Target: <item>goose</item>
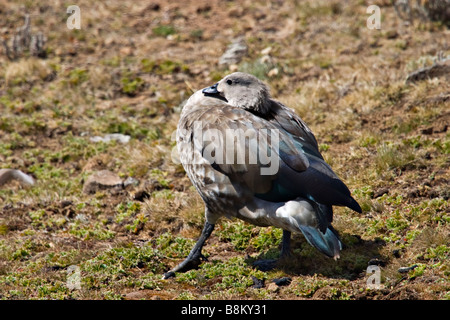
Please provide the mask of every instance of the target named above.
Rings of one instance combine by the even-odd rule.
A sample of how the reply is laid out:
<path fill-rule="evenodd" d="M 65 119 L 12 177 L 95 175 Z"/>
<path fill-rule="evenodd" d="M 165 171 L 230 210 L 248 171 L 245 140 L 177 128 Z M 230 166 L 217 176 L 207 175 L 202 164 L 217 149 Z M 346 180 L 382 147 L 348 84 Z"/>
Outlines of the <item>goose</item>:
<path fill-rule="evenodd" d="M 197 91 L 188 100 L 182 110 L 177 128 L 177 147 L 180 160 L 188 176 L 205 204 L 205 223 L 199 238 L 185 260 L 163 275 L 163 279 L 173 277 L 177 273 L 197 268 L 206 259 L 202 253 L 203 246 L 212 233 L 215 225 L 221 217 L 237 218 L 257 226 L 273 226 L 283 229 L 280 257 L 290 257 L 291 232 L 303 234 L 307 241 L 326 256 L 337 259 L 342 249 L 342 244 L 337 231 L 332 226 L 333 206 L 345 206 L 361 214 L 361 208 L 348 189 L 325 161 L 319 150 L 317 140 L 309 127 L 294 111 L 272 97 L 266 84 L 253 75 L 235 71 L 213 85 Z"/>

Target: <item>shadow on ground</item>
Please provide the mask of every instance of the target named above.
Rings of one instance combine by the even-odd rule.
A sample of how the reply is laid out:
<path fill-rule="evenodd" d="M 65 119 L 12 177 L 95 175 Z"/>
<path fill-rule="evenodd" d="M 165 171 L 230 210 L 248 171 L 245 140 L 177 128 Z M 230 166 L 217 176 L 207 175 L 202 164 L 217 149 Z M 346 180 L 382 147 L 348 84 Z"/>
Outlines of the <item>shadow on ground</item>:
<path fill-rule="evenodd" d="M 275 269 L 279 269 L 288 274 L 295 275 L 309 275 L 320 274 L 327 277 L 338 279 L 354 280 L 366 275 L 367 266 L 374 264 L 384 266 L 388 263 L 389 257 L 383 256 L 381 251 L 385 243 L 382 239 L 368 240 L 361 239 L 358 235 L 341 234 L 341 238 L 343 243 L 343 248 L 339 259 L 335 260 L 322 254 L 314 248 L 300 235 L 295 235 L 292 240 L 291 247 L 291 257 L 281 259 L 274 265 Z M 250 265 L 254 265 L 263 271 L 270 267 L 270 263 L 264 263 L 264 260 L 269 261 L 279 258 L 279 248 L 273 248 L 255 257 L 250 257 L 245 261 Z"/>

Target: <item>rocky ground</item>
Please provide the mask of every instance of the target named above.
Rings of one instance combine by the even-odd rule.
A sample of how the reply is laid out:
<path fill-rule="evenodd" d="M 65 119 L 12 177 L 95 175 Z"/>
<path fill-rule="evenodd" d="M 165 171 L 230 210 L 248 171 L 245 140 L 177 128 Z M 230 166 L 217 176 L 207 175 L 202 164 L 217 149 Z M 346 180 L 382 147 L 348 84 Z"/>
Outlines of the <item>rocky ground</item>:
<path fill-rule="evenodd" d="M 449 232 L 449 151 L 450 89 L 448 20 L 414 18 L 411 22 L 400 18 L 390 1 L 160 1 L 77 1 L 81 17 L 80 29 L 68 29 L 67 20 L 73 20 L 65 2 L 0 1 L 0 126 L 0 299 L 450 299 Z M 174 133 L 183 103 L 196 90 L 210 85 L 235 70 L 251 73 L 268 83 L 274 97 L 293 108 L 314 130 L 324 157 L 347 185 L 364 210 L 361 215 L 344 208 L 335 208 L 335 225 L 345 246 L 338 262 L 323 256 L 299 235 L 294 236 L 291 260 L 281 262 L 275 270 L 265 271 L 253 267 L 254 260 L 278 257 L 282 231 L 275 228 L 260 228 L 238 221 L 221 220 L 204 250 L 209 259 L 200 268 L 163 281 L 161 275 L 183 260 L 203 228 L 203 205 L 181 166 L 173 160 Z M 381 14 L 381 30 L 367 28 L 368 5 L 378 4 Z M 380 286 L 370 289 L 368 266 L 380 270 Z"/>

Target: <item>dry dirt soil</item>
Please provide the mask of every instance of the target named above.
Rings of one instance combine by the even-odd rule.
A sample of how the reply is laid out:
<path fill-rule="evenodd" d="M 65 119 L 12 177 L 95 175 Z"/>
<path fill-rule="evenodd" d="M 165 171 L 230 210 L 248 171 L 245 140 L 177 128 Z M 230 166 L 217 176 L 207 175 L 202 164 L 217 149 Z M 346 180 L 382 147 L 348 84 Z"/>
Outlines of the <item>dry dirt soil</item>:
<path fill-rule="evenodd" d="M 67 27 L 69 3 L 62 1 L 0 1 L 0 138 L 0 169 L 17 169 L 34 178 L 34 186 L 13 180 L 0 186 L 0 299 L 418 299 L 450 299 L 449 127 L 450 113 L 449 50 L 450 33 L 447 22 L 415 19 L 409 22 L 399 18 L 391 1 L 189 1 L 75 1 L 80 10 L 80 30 Z M 345 246 L 338 262 L 323 256 L 299 235 L 293 237 L 292 257 L 272 270 L 259 270 L 252 265 L 257 259 L 278 257 L 282 231 L 275 228 L 260 228 L 238 221 L 221 220 L 203 250 L 208 259 L 197 269 L 164 281 L 160 276 L 186 257 L 204 225 L 203 205 L 181 166 L 173 160 L 174 134 L 182 105 L 194 91 L 210 85 L 235 70 L 253 73 L 269 85 L 272 96 L 294 109 L 313 129 L 324 157 L 349 188 L 363 209 L 362 215 L 336 206 L 334 224 Z M 228 64 L 219 64 L 220 58 L 235 39 L 240 37 L 246 46 L 242 56 Z M 27 14 L 30 18 L 30 31 L 35 43 L 42 33 L 45 45 L 20 45 L 19 35 Z M 96 172 L 107 169 L 116 181 L 112 186 L 86 186 Z M 367 28 L 368 5 L 378 4 L 381 15 L 381 30 Z M 379 287 L 368 287 L 368 266 L 379 269 Z M 96 141 L 113 132 L 129 137 L 129 141 Z"/>

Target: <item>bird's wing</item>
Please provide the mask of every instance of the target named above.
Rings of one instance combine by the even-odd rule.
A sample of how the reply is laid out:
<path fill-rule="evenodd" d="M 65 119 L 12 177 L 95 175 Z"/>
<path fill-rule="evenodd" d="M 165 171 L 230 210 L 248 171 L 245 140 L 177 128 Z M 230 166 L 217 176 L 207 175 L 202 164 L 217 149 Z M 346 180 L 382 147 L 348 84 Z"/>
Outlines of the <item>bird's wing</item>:
<path fill-rule="evenodd" d="M 319 151 L 317 141 L 311 130 L 307 125 L 294 111 L 277 101 L 271 99 L 271 108 L 269 113 L 267 116 L 267 120 L 273 123 L 277 126 L 283 129 L 286 133 L 290 135 L 296 144 L 303 152 L 318 158 L 323 160 L 323 158 Z"/>
<path fill-rule="evenodd" d="M 291 138 L 280 128 L 242 109 L 231 107 L 219 101 L 215 106 L 205 105 L 201 108 L 197 108 L 184 117 L 182 127 L 187 128 L 192 128 L 192 139 L 194 147 L 201 153 L 203 158 L 208 160 L 212 167 L 230 177 L 231 181 L 235 183 L 243 183 L 255 193 L 266 193 L 272 188 L 272 180 L 276 178 L 276 174 L 279 170 L 281 162 L 296 171 L 305 171 L 309 165 L 307 157 L 296 148 Z"/>
<path fill-rule="evenodd" d="M 324 160 L 318 148 L 317 140 L 309 128 L 298 115 L 296 115 L 293 111 L 277 101 L 272 101 L 271 113 L 268 115 L 267 120 L 283 130 L 292 140 L 297 150 L 301 152 L 308 160 L 309 165 L 307 170 L 298 172 L 287 166 L 281 166 L 277 177 L 273 182 L 273 187 L 269 193 L 256 195 L 264 200 L 278 201 L 292 199 L 292 197 L 301 196 L 311 200 L 319 204 L 328 206 L 337 205 L 346 206 L 360 213 L 361 209 L 357 202 L 351 197 L 350 192 L 347 187 L 338 177 L 331 168 Z"/>
<path fill-rule="evenodd" d="M 291 199 L 296 196 L 301 196 L 323 205 L 329 206 L 336 205 L 346 206 L 360 213 L 361 209 L 357 202 L 351 197 L 350 192 L 347 187 L 338 177 L 331 168 L 324 160 L 318 148 L 317 140 L 310 129 L 303 120 L 290 109 L 277 101 L 272 101 L 272 106 L 270 114 L 266 116 L 267 120 L 284 131 L 292 140 L 297 150 L 303 154 L 308 160 L 309 165 L 306 171 L 297 172 L 288 166 L 281 166 L 280 171 L 274 181 L 271 191 L 265 194 L 258 194 L 257 196 L 265 200 L 278 201 Z"/>
<path fill-rule="evenodd" d="M 263 200 L 275 202 L 287 201 L 302 197 L 326 206 L 337 205 L 347 206 L 356 211 L 361 211 L 360 207 L 352 197 L 348 189 L 323 159 L 318 149 L 316 139 L 304 122 L 291 111 L 282 105 L 273 112 L 271 116 L 265 118 L 241 109 L 232 107 L 225 103 L 219 101 L 215 104 L 209 104 L 191 111 L 188 116 L 191 122 L 195 120 L 201 122 L 201 131 L 193 132 L 195 148 L 202 153 L 203 158 L 207 158 L 214 169 L 228 176 L 230 180 L 236 187 L 244 190 Z M 233 138 L 229 136 L 241 132 L 245 138 L 243 143 L 232 144 Z"/>

